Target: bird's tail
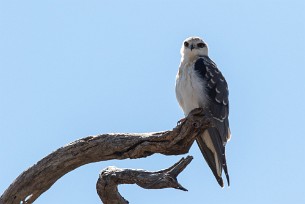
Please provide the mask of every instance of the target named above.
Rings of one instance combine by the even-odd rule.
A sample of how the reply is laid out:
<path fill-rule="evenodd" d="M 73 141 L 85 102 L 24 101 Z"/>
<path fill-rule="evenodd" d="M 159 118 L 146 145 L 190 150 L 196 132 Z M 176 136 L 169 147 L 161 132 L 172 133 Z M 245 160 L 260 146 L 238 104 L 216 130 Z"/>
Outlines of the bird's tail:
<path fill-rule="evenodd" d="M 197 143 L 205 159 L 213 173 L 217 181 L 221 187 L 224 187 L 224 183 L 222 177 L 222 170 L 224 170 L 226 177 L 228 185 L 229 187 L 230 183 L 227 167 L 225 153 L 225 144 L 223 144 L 220 133 L 219 132 L 215 127 L 211 128 L 208 128 L 208 129 L 204 131 L 202 135 L 196 138 Z"/>

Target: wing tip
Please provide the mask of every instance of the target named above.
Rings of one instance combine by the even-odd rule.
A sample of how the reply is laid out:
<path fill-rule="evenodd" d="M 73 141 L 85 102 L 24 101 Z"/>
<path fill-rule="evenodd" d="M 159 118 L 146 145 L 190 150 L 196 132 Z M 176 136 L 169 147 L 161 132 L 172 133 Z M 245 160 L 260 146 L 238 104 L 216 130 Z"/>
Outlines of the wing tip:
<path fill-rule="evenodd" d="M 218 184 L 222 187 L 220 188 L 224 188 L 224 182 L 222 178 L 223 177 L 218 177 L 217 180 Z M 229 176 L 230 175 L 226 174 L 226 178 L 228 186 L 229 188 L 230 186 L 230 181 Z"/>
<path fill-rule="evenodd" d="M 226 176 L 228 187 L 230 186 L 230 179 L 228 174 L 226 172 Z"/>

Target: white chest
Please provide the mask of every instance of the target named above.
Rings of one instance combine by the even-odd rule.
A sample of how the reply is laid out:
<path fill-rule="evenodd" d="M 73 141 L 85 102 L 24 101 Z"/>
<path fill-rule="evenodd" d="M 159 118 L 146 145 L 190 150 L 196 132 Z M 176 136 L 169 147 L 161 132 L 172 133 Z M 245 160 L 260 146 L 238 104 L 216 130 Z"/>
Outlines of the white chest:
<path fill-rule="evenodd" d="M 185 64 L 181 63 L 179 70 L 176 77 L 176 96 L 179 103 L 184 112 L 185 116 L 187 116 L 191 110 L 196 109 L 194 108 L 205 107 L 207 104 L 208 100 L 206 94 L 205 85 L 205 81 L 200 78 L 197 74 L 194 69 L 194 63 L 187 63 Z"/>

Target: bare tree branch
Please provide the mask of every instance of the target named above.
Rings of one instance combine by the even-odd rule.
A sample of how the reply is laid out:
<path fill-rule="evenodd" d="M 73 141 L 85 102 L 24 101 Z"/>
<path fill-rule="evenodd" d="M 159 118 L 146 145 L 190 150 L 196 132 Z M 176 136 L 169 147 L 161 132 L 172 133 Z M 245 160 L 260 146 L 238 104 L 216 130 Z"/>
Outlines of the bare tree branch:
<path fill-rule="evenodd" d="M 171 131 L 167 131 L 152 133 L 131 133 L 105 134 L 94 136 L 89 136 L 75 141 L 56 150 L 38 162 L 18 176 L 15 180 L 5 191 L 0 198 L 0 204 L 9 204 L 32 203 L 43 193 L 49 189 L 57 180 L 67 173 L 81 166 L 89 163 L 115 159 L 123 159 L 130 158 L 132 159 L 146 157 L 156 153 L 160 153 L 166 155 L 177 155 L 187 153 L 195 139 L 202 131 L 211 126 L 208 111 L 201 109 L 194 109 L 185 120 Z"/>
<path fill-rule="evenodd" d="M 109 167 L 105 169 L 100 173 L 98 181 L 96 186 L 98 195 L 104 204 L 125 204 L 130 203 L 120 195 L 118 191 L 118 184 L 136 184 L 143 188 L 150 189 L 175 188 L 181 190 L 188 191 L 178 183 L 177 178 L 178 174 L 182 172 L 185 168 L 191 161 L 194 157 L 189 156 L 182 159 L 171 167 L 166 169 L 154 172 L 147 171 L 143 170 L 127 169 L 122 169 L 114 167 Z"/>

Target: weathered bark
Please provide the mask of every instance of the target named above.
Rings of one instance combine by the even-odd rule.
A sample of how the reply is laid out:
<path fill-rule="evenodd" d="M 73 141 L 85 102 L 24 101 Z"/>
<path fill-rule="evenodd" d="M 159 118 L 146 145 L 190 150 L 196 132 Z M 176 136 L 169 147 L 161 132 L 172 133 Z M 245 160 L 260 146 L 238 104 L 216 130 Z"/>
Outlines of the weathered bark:
<path fill-rule="evenodd" d="M 118 191 L 118 184 L 136 184 L 143 188 L 149 189 L 175 188 L 181 190 L 188 191 L 178 183 L 177 178 L 178 174 L 182 172 L 185 168 L 191 161 L 194 157 L 188 156 L 187 158 L 183 158 L 178 162 L 171 167 L 166 169 L 155 172 L 153 172 L 142 170 L 126 169 L 122 169 L 114 167 L 109 167 L 105 169 L 101 172 L 96 186 L 98 195 L 104 204 L 125 204 L 130 203 L 122 197 Z"/>
<path fill-rule="evenodd" d="M 195 139 L 202 131 L 211 126 L 210 120 L 210 116 L 207 111 L 200 109 L 194 109 L 189 115 L 181 124 L 177 125 L 173 130 L 153 133 L 129 133 L 105 134 L 94 136 L 89 136 L 75 141 L 60 148 L 53 152 L 19 175 L 0 197 L 0 204 L 9 204 L 32 203 L 43 193 L 49 189 L 58 179 L 67 173 L 85 164 L 101 161 L 116 159 L 123 159 L 130 158 L 132 159 L 146 157 L 156 153 L 160 153 L 166 155 L 177 155 L 187 153 Z"/>

